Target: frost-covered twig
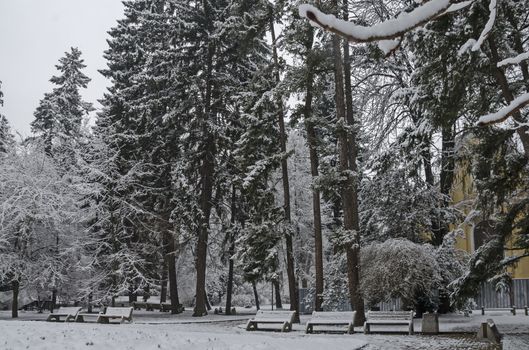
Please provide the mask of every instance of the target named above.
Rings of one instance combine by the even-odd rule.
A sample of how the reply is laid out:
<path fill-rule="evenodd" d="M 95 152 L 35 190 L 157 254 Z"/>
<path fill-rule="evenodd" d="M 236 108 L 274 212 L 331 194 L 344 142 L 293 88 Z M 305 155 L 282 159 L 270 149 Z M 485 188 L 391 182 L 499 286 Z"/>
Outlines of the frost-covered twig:
<path fill-rule="evenodd" d="M 481 126 L 489 124 L 496 123 L 506 120 L 507 118 L 526 106 L 529 105 L 529 93 L 525 93 L 515 99 L 508 105 L 496 112 L 480 117 L 477 124 L 479 126 Z"/>

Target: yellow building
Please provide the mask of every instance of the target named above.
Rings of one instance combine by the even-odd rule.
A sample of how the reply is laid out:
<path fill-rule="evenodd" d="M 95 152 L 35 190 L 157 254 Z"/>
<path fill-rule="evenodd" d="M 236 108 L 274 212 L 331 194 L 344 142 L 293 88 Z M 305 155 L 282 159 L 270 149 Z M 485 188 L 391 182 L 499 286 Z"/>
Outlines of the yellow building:
<path fill-rule="evenodd" d="M 488 221 L 480 221 L 476 219 L 462 225 L 462 232 L 456 237 L 456 247 L 469 253 L 474 252 L 487 238 L 487 234 L 493 229 Z M 473 200 L 475 196 L 475 192 L 472 178 L 469 172 L 460 170 L 457 174 L 452 191 L 452 204 L 462 210 L 465 214 L 469 214 L 469 205 Z M 524 257 L 516 263 L 514 267 L 510 270 L 514 279 L 529 279 L 529 257 Z M 504 254 L 506 257 L 516 255 L 516 250 L 512 250 L 513 244 L 511 239 L 507 244 Z M 467 167 L 463 166 L 459 169 L 466 169 Z"/>

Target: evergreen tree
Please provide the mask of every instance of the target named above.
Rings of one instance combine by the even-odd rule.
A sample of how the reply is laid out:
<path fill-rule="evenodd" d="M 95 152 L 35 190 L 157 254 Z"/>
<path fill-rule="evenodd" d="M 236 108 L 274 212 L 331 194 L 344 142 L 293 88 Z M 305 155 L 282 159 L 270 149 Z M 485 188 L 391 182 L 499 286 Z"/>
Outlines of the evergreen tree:
<path fill-rule="evenodd" d="M 81 51 L 72 47 L 70 52 L 65 52 L 65 56 L 59 59 L 59 63 L 56 67 L 60 74 L 51 78 L 50 82 L 57 86 L 50 93 L 46 93 L 44 97 L 40 102 L 34 114 L 35 120 L 31 123 L 32 131 L 38 134 L 44 141 L 47 154 L 52 154 L 53 142 L 61 143 L 78 139 L 81 134 L 82 118 L 93 109 L 91 104 L 82 100 L 79 89 L 86 88 L 90 79 L 80 71 L 86 67 L 83 63 L 81 56 Z"/>
<path fill-rule="evenodd" d="M 14 142 L 13 136 L 11 133 L 9 123 L 5 116 L 0 113 L 0 153 L 7 153 L 10 147 Z M 3 94 L 1 90 L 1 80 L 0 82 L 0 106 L 3 106 L 4 101 L 3 100 Z"/>

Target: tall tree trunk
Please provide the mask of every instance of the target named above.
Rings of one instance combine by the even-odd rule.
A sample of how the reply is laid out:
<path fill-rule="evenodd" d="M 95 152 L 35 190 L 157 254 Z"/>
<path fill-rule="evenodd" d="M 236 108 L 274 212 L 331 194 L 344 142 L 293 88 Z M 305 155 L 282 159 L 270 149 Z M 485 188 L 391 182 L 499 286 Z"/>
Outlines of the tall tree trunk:
<path fill-rule="evenodd" d="M 169 276 L 169 294 L 171 302 L 171 313 L 176 314 L 181 311 L 179 308 L 180 303 L 179 299 L 177 282 L 176 267 L 176 248 L 175 239 L 173 233 L 166 227 L 164 232 L 166 241 L 167 242 L 165 255 L 167 268 Z M 168 221 L 165 225 L 169 225 Z"/>
<path fill-rule="evenodd" d="M 280 97 L 278 95 L 278 121 L 280 132 L 280 144 L 283 157 L 281 161 L 284 202 L 284 209 L 286 222 L 288 227 L 288 231 L 285 236 L 286 242 L 287 278 L 288 276 L 290 304 L 290 310 L 295 311 L 295 315 L 294 322 L 299 323 L 299 293 L 295 270 L 293 246 L 291 225 L 290 198 L 290 193 L 288 173 L 288 166 L 286 154 L 286 132 L 285 127 L 283 105 Z M 278 84 L 280 81 L 278 56 L 277 51 L 274 24 L 274 18 L 272 14 L 270 17 L 270 27 L 272 42 L 274 66 L 275 66 L 275 79 Z"/>
<path fill-rule="evenodd" d="M 12 283 L 13 296 L 12 303 L 12 318 L 18 318 L 18 307 L 19 287 L 19 281 L 17 280 L 13 280 Z"/>
<path fill-rule="evenodd" d="M 235 234 L 234 230 L 236 219 L 236 213 L 237 209 L 236 202 L 236 193 L 235 186 L 232 186 L 231 211 L 231 216 L 230 221 L 231 225 L 231 229 L 229 233 L 229 248 L 228 255 L 229 253 L 228 268 L 227 295 L 226 298 L 226 309 L 225 311 L 226 315 L 231 315 L 233 285 L 234 262 L 233 257 L 235 251 Z"/>
<path fill-rule="evenodd" d="M 198 230 L 199 230 L 196 253 L 196 269 L 197 273 L 196 288 L 196 304 L 194 310 L 193 316 L 198 317 L 207 315 L 205 295 L 207 248 L 208 243 L 209 223 L 212 206 L 213 179 L 214 173 L 215 138 L 208 126 L 208 122 L 212 117 L 212 109 L 211 107 L 213 83 L 212 79 L 213 61 L 213 57 L 215 53 L 215 45 L 209 41 L 206 60 L 206 88 L 204 104 L 204 112 L 202 124 L 204 151 L 200 173 L 201 182 L 200 201 L 201 216 Z M 204 0 L 203 4 L 206 19 L 211 18 L 209 1 Z"/>
<path fill-rule="evenodd" d="M 253 293 L 254 291 L 254 297 L 257 311 L 258 310 L 260 310 L 260 307 L 259 298 L 256 286 L 256 282 L 254 280 L 252 283 Z"/>
<path fill-rule="evenodd" d="M 93 299 L 93 297 L 92 293 L 89 293 L 88 298 L 87 312 L 90 313 L 92 313 L 93 307 L 92 303 Z"/>
<path fill-rule="evenodd" d="M 234 241 L 230 246 L 230 254 L 228 272 L 227 292 L 226 303 L 226 315 L 231 315 L 232 300 L 233 286 L 233 282 L 234 262 L 232 256 L 232 251 L 233 253 L 232 247 L 234 250 Z"/>
<path fill-rule="evenodd" d="M 318 144 L 315 128 L 315 124 L 312 113 L 313 89 L 314 78 L 313 65 L 311 61 L 310 52 L 312 48 L 314 31 L 310 26 L 307 41 L 305 47 L 308 53 L 306 59 L 307 72 L 306 81 L 306 91 L 304 109 L 305 124 L 307 135 L 307 139 L 309 150 L 311 173 L 313 180 L 319 176 L 319 160 L 317 148 Z M 313 186 L 312 191 L 314 236 L 315 246 L 315 303 L 314 307 L 316 311 L 322 311 L 323 293 L 324 289 L 323 266 L 323 253 L 320 192 L 319 189 Z"/>
<path fill-rule="evenodd" d="M 280 285 L 279 278 L 274 280 L 273 279 L 273 283 L 275 292 L 275 299 L 276 309 L 281 309 L 283 308 L 282 304 L 281 295 Z"/>
<path fill-rule="evenodd" d="M 455 138 L 454 122 L 449 123 L 441 127 L 442 150 L 440 176 L 440 191 L 443 196 L 441 204 L 441 209 L 449 208 L 450 202 L 450 196 L 454 180 L 455 162 L 454 156 Z M 433 235 L 432 244 L 435 246 L 440 246 L 443 242 L 445 236 L 449 230 L 448 224 L 438 219 L 433 227 Z"/>
<path fill-rule="evenodd" d="M 347 126 L 353 121 L 352 110 L 352 98 L 344 95 L 344 66 L 342 61 L 341 46 L 341 39 L 335 35 L 333 37 L 333 51 L 335 67 L 335 90 L 336 108 L 338 123 L 342 124 L 339 130 L 338 136 L 340 144 L 340 171 L 346 180 L 341 189 L 342 204 L 344 219 L 344 229 L 352 235 L 351 242 L 345 242 L 348 272 L 348 282 L 350 302 L 352 307 L 356 310 L 355 323 L 356 327 L 364 323 L 365 319 L 363 300 L 359 287 L 359 232 L 358 203 L 356 187 L 353 175 L 357 172 L 356 159 L 356 142 L 355 133 L 347 133 Z M 350 93 L 350 67 L 347 73 L 349 84 L 346 88 L 347 93 Z M 334 0 L 333 4 L 338 14 L 338 1 Z M 346 56 L 346 60 L 348 60 L 348 47 L 347 45 Z M 346 110 L 346 104 L 350 106 Z"/>
<path fill-rule="evenodd" d="M 128 297 L 129 305 L 133 305 L 132 304 L 134 301 L 133 295 L 134 293 L 134 287 L 131 282 L 129 285 L 128 292 Z"/>
<path fill-rule="evenodd" d="M 166 302 L 167 298 L 167 274 L 168 276 L 167 260 L 165 257 L 162 262 L 162 268 L 160 282 L 161 289 L 160 298 L 160 302 L 162 303 Z"/>
<path fill-rule="evenodd" d="M 57 297 L 57 290 L 55 287 L 52 291 L 52 295 L 50 307 L 50 313 L 54 313 L 53 312 L 56 307 Z"/>

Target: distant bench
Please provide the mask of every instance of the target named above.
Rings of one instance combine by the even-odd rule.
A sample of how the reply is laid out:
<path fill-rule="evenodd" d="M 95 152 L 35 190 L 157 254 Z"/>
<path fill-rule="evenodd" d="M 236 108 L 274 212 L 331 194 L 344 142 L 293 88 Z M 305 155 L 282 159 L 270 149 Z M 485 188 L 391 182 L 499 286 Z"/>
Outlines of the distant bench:
<path fill-rule="evenodd" d="M 73 321 L 76 317 L 82 308 L 80 307 L 61 307 L 54 313 L 52 313 L 48 316 L 47 321 L 53 321 L 60 322 L 60 317 L 65 317 L 64 322 Z"/>
<path fill-rule="evenodd" d="M 158 303 L 140 302 L 133 302 L 133 308 L 137 310 L 145 309 L 147 311 L 154 311 L 155 309 L 158 310 L 163 311 L 162 308 L 162 304 Z"/>
<path fill-rule="evenodd" d="M 133 308 L 136 310 L 146 309 L 144 310 L 149 311 L 159 310 L 163 312 L 167 312 L 171 311 L 171 307 L 172 307 L 170 303 L 158 303 L 138 302 L 133 302 Z M 177 312 L 183 312 L 185 309 L 183 305 L 182 304 L 178 304 L 177 308 Z"/>
<path fill-rule="evenodd" d="M 481 307 L 481 314 L 484 315 L 485 315 L 485 311 L 509 311 L 512 315 L 516 315 L 516 310 L 515 306 L 511 306 L 513 307 L 503 308 L 489 308 Z M 527 307 L 525 307 L 525 313 L 527 316 Z"/>
<path fill-rule="evenodd" d="M 95 314 L 85 313 L 78 313 L 75 319 L 75 322 L 85 322 L 84 318 L 88 316 L 91 317 L 97 317 L 96 323 L 103 323 L 107 324 L 110 323 L 110 320 L 117 319 L 122 323 L 126 321 L 130 323 L 133 321 L 132 316 L 133 311 L 133 307 L 107 307 L 104 313 Z"/>
<path fill-rule="evenodd" d="M 325 325 L 330 326 L 340 326 L 342 325 L 347 327 L 346 333 L 350 334 L 354 333 L 354 320 L 356 312 L 322 312 L 314 311 L 311 318 L 306 325 L 306 333 L 313 333 L 313 327 Z"/>
<path fill-rule="evenodd" d="M 413 317 L 413 311 L 393 311 L 389 312 L 381 311 L 369 311 L 367 314 L 367 319 L 364 324 L 364 333 L 368 335 L 371 331 L 371 325 L 388 326 L 393 326 L 402 325 L 408 327 L 408 334 L 414 334 Z"/>
<path fill-rule="evenodd" d="M 294 320 L 295 315 L 295 311 L 266 311 L 258 310 L 254 318 L 248 321 L 246 329 L 247 331 L 256 330 L 258 329 L 258 324 L 277 324 L 282 325 L 280 329 L 282 332 L 291 331 L 292 329 L 292 324 Z"/>

